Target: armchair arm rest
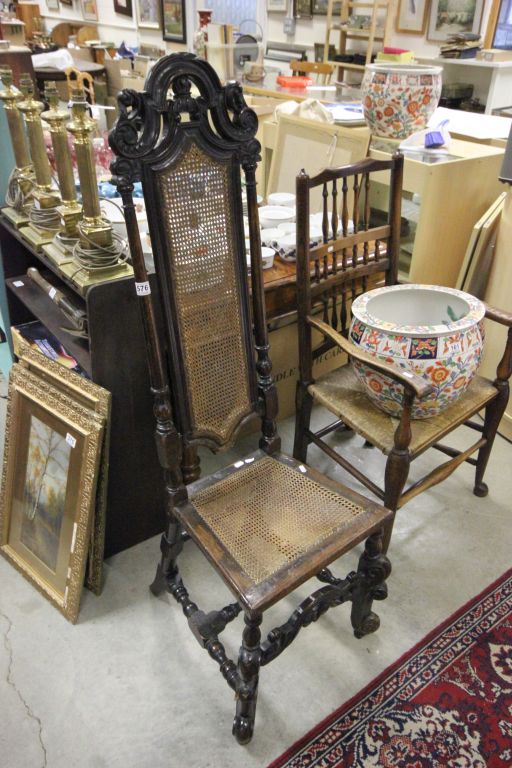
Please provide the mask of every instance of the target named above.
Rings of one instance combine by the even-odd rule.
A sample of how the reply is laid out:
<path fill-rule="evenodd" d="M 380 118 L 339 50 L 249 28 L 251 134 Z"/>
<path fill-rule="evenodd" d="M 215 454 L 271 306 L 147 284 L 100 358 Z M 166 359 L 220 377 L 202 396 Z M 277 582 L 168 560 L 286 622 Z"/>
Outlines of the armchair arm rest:
<path fill-rule="evenodd" d="M 485 317 L 491 320 L 499 323 L 508 327 L 512 327 L 512 314 L 504 311 L 497 308 L 492 307 L 484 302 L 485 308 Z"/>
<path fill-rule="evenodd" d="M 308 324 L 315 328 L 329 338 L 350 356 L 357 360 L 366 364 L 373 369 L 381 373 L 389 376 L 396 381 L 413 391 L 416 397 L 422 397 L 428 394 L 433 390 L 433 386 L 422 378 L 408 371 L 405 371 L 393 363 L 389 363 L 379 360 L 362 350 L 350 341 L 346 339 L 339 333 L 326 323 L 309 316 L 307 318 Z"/>

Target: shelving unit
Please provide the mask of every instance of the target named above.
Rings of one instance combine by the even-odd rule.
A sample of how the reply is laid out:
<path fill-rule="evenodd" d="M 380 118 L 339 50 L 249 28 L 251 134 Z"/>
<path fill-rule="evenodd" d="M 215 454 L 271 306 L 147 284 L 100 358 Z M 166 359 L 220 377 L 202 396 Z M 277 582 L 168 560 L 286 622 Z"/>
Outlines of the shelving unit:
<path fill-rule="evenodd" d="M 395 0 L 377 0 L 373 3 L 366 0 L 342 0 L 339 15 L 334 13 L 334 0 L 329 0 L 326 19 L 326 35 L 324 49 L 324 61 L 336 66 L 339 71 L 345 70 L 364 71 L 365 66 L 370 63 L 377 44 L 382 48 L 387 45 L 391 35 L 395 17 Z M 329 59 L 329 48 L 332 42 L 331 36 L 333 32 L 339 32 L 338 54 L 347 54 L 352 51 L 347 46 L 350 41 L 366 41 L 365 62 L 360 64 L 348 62 L 342 62 Z M 360 15 L 369 17 L 370 23 L 368 27 L 364 29 L 350 26 L 350 21 L 353 15 L 358 15 L 359 10 L 363 11 Z"/>
<path fill-rule="evenodd" d="M 165 522 L 164 492 L 154 439 L 154 428 L 149 379 L 145 357 L 145 345 L 132 276 L 100 283 L 81 291 L 43 254 L 36 252 L 4 217 L 0 216 L 0 256 L 4 269 L 10 324 L 17 325 L 38 320 L 54 335 L 85 370 L 92 380 L 112 392 L 111 433 L 107 498 L 106 539 L 105 553 L 107 557 L 161 532 Z M 69 322 L 61 310 L 26 274 L 29 267 L 37 267 L 41 274 L 88 315 L 89 340 L 78 339 L 66 332 Z M 158 291 L 155 275 L 149 277 L 152 292 Z"/>

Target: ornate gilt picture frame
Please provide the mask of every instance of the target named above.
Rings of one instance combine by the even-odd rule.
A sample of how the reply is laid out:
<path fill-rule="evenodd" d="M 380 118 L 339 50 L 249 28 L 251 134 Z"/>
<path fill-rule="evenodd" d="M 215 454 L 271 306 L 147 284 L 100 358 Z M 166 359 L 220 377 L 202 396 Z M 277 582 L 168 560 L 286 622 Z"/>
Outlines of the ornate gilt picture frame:
<path fill-rule="evenodd" d="M 17 364 L 11 369 L 8 392 L 5 447 L 0 505 L 0 552 L 48 599 L 73 623 L 77 620 L 84 578 L 92 522 L 103 428 L 95 414 L 84 408 L 24 367 Z"/>
<path fill-rule="evenodd" d="M 18 333 L 15 340 L 15 350 L 20 364 L 35 373 L 81 405 L 97 414 L 101 424 L 104 428 L 100 459 L 97 489 L 85 583 L 86 587 L 98 596 L 101 592 L 105 539 L 110 437 L 111 394 L 105 389 L 48 358 L 26 343 Z"/>

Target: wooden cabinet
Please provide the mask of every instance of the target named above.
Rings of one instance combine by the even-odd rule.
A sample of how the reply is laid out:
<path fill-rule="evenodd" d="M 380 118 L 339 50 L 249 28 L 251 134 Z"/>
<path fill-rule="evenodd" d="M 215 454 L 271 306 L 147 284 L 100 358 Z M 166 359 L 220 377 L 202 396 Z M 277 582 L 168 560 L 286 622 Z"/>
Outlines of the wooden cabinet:
<path fill-rule="evenodd" d="M 393 28 L 395 16 L 395 0 L 375 0 L 371 2 L 367 0 L 341 0 L 339 13 L 334 11 L 335 0 L 329 0 L 326 21 L 326 32 L 324 52 L 324 60 L 337 66 L 339 70 L 353 70 L 363 72 L 366 64 L 371 62 L 373 54 L 388 44 Z M 345 56 L 356 53 L 363 57 L 365 61 L 349 62 L 342 62 L 329 59 L 329 51 L 336 33 L 338 37 L 336 48 L 338 54 Z M 368 20 L 363 26 L 359 26 L 359 20 L 364 17 Z M 341 78 L 341 71 L 337 74 Z"/>
<path fill-rule="evenodd" d="M 82 296 L 71 281 L 67 280 L 49 260 L 34 251 L 5 219 L 0 218 L 0 250 L 5 276 L 11 326 L 39 319 L 76 359 L 94 381 L 112 392 L 112 408 L 106 531 L 106 556 L 112 555 L 162 531 L 164 527 L 164 499 L 162 478 L 153 437 L 154 424 L 142 326 L 132 278 L 125 278 L 94 285 Z M 36 266 L 44 276 L 73 302 L 86 310 L 89 324 L 89 342 L 77 339 L 63 330 L 68 324 L 65 316 L 43 291 L 26 277 L 27 268 Z M 153 274 L 150 279 L 153 292 L 157 290 Z"/>
<path fill-rule="evenodd" d="M 473 226 L 504 188 L 498 179 L 503 157 L 503 149 L 459 140 L 452 140 L 448 155 L 434 155 L 426 153 L 405 153 L 402 212 L 405 226 L 401 234 L 402 254 L 399 276 L 412 282 L 438 284 L 454 287 L 462 264 Z M 387 179 L 383 177 L 381 186 L 375 184 L 372 190 L 372 207 L 383 210 L 388 201 Z M 385 141 L 373 140 L 370 146 L 370 157 L 388 160 L 393 150 Z"/>

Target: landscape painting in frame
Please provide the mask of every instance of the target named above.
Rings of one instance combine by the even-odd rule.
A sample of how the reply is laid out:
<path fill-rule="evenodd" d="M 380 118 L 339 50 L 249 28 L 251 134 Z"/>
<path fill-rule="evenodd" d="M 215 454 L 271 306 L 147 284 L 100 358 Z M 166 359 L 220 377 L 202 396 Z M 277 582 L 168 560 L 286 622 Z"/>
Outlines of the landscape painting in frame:
<path fill-rule="evenodd" d="M 98 19 L 97 5 L 96 0 L 81 0 L 81 9 L 82 15 L 84 20 L 93 21 L 97 21 Z"/>
<path fill-rule="evenodd" d="M 452 35 L 462 33 L 479 33 L 480 29 L 483 5 L 483 0 L 432 0 L 427 39 L 434 41 L 445 41 Z"/>
<path fill-rule="evenodd" d="M 137 8 L 138 24 L 139 28 L 158 29 L 160 28 L 160 17 L 158 5 L 158 0 L 136 0 Z"/>
<path fill-rule="evenodd" d="M 162 9 L 163 39 L 167 41 L 172 41 L 186 43 L 186 27 L 185 4 L 185 0 L 161 0 Z"/>
<path fill-rule="evenodd" d="M 396 22 L 396 28 L 398 32 L 414 34 L 423 34 L 425 30 L 426 22 L 427 0 L 399 0 L 398 10 Z"/>
<path fill-rule="evenodd" d="M 77 620 L 93 519 L 103 427 L 96 414 L 55 389 L 52 385 L 17 363 L 12 367 L 9 382 L 6 436 L 0 505 L 0 552 L 73 622 Z"/>

